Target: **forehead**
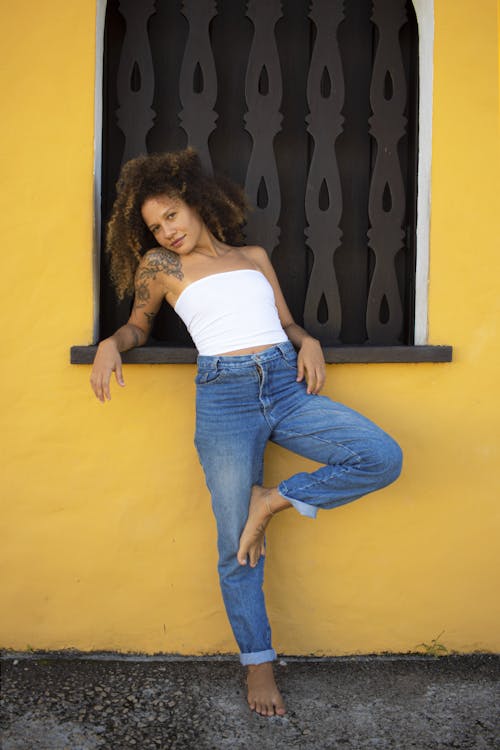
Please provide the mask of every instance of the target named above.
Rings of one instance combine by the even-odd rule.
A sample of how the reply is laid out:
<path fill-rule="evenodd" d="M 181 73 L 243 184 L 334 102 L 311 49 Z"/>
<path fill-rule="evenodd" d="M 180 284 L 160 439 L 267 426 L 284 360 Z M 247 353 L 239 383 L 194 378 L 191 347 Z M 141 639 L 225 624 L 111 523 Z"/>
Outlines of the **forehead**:
<path fill-rule="evenodd" d="M 166 211 L 176 208 L 179 208 L 183 203 L 180 199 L 166 195 L 160 195 L 158 196 L 151 197 L 145 200 L 141 208 L 141 212 L 144 218 L 148 217 L 153 218 L 162 214 Z"/>

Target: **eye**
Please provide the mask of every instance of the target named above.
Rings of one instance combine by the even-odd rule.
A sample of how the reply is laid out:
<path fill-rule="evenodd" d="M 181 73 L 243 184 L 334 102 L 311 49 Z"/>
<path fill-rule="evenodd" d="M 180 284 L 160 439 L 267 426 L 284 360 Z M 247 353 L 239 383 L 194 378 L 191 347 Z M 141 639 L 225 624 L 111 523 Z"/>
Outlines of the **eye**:
<path fill-rule="evenodd" d="M 151 228 L 150 227 L 150 231 L 155 235 L 158 232 L 159 228 L 159 226 L 155 226 Z"/>
<path fill-rule="evenodd" d="M 173 212 L 169 214 L 168 215 L 167 217 L 169 220 L 175 218 L 176 214 L 176 212 Z"/>

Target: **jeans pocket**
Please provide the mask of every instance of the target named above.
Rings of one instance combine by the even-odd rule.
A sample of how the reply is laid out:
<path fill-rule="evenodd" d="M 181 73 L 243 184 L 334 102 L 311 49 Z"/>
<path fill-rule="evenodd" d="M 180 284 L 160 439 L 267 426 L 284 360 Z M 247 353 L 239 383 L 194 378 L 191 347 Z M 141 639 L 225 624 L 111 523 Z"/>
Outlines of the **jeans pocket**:
<path fill-rule="evenodd" d="M 208 369 L 204 369 L 198 372 L 195 378 L 195 384 L 199 386 L 212 384 L 222 379 L 224 373 L 217 367 Z"/>
<path fill-rule="evenodd" d="M 282 351 L 282 361 L 287 368 L 296 372 L 297 368 L 297 352 L 283 353 Z"/>

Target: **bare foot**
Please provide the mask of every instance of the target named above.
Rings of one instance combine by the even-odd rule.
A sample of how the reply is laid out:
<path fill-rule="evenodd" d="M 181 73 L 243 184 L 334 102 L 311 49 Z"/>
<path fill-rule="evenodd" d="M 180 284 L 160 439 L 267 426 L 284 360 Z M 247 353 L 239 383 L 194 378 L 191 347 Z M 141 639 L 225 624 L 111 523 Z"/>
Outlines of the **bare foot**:
<path fill-rule="evenodd" d="M 289 502 L 279 494 L 276 488 L 265 488 L 255 484 L 252 489 L 247 520 L 240 538 L 240 544 L 237 556 L 238 562 L 242 565 L 246 565 L 248 555 L 251 567 L 256 567 L 261 555 L 265 555 L 265 530 L 274 514 L 291 506 Z"/>
<path fill-rule="evenodd" d="M 286 713 L 285 705 L 275 681 L 272 664 L 271 662 L 266 662 L 261 664 L 248 666 L 247 671 L 247 680 L 248 694 L 247 698 L 250 709 L 255 711 L 263 716 L 271 716 L 275 715 L 282 716 Z"/>
<path fill-rule="evenodd" d="M 265 530 L 272 516 L 272 512 L 265 498 L 269 499 L 270 490 L 255 485 L 252 489 L 247 520 L 240 538 L 240 544 L 237 556 L 238 562 L 242 565 L 246 565 L 248 555 L 251 567 L 255 567 L 261 555 L 265 553 L 264 541 Z"/>

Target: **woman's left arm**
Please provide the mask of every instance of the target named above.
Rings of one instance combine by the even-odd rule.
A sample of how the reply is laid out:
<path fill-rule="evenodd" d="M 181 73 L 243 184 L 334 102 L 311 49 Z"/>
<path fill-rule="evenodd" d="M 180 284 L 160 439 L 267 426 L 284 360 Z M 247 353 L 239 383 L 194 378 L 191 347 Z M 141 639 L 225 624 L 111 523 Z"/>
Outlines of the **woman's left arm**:
<path fill-rule="evenodd" d="M 306 379 L 308 394 L 315 394 L 319 393 L 325 382 L 326 373 L 324 356 L 320 343 L 294 321 L 287 305 L 274 269 L 266 251 L 260 247 L 245 248 L 249 255 L 269 281 L 273 289 L 276 305 L 281 323 L 287 335 L 298 351 L 297 364 L 297 382 Z"/>

